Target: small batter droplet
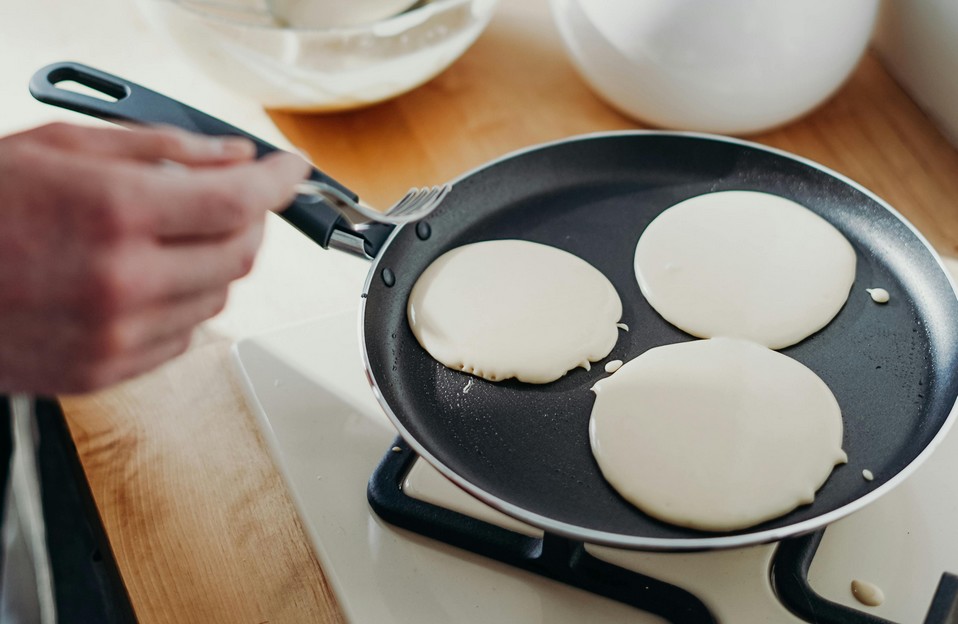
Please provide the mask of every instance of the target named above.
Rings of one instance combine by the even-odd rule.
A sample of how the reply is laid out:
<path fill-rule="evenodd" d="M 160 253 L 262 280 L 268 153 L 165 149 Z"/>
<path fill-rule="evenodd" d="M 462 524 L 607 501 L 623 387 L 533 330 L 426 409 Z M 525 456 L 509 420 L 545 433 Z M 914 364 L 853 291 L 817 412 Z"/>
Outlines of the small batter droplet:
<path fill-rule="evenodd" d="M 890 296 L 887 290 L 880 288 L 870 288 L 866 290 L 869 294 L 874 302 L 882 304 L 886 303 L 890 300 Z"/>
<path fill-rule="evenodd" d="M 874 477 L 873 473 L 869 470 L 865 468 L 862 472 L 862 474 L 863 478 L 868 481 L 873 481 Z"/>
<path fill-rule="evenodd" d="M 606 372 L 611 374 L 618 370 L 623 364 L 623 360 L 612 360 L 607 362 L 604 367 Z"/>
<path fill-rule="evenodd" d="M 853 580 L 851 584 L 851 591 L 853 595 L 861 604 L 874 607 L 882 604 L 885 598 L 882 590 L 875 585 L 866 581 L 857 580 Z"/>

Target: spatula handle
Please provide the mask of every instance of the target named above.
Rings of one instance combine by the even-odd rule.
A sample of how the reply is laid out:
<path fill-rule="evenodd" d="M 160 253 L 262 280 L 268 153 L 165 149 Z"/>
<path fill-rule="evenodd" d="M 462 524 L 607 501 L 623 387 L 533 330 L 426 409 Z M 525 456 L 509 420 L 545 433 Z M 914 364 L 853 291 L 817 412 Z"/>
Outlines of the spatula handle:
<path fill-rule="evenodd" d="M 280 149 L 263 140 L 190 106 L 119 77 L 78 63 L 60 62 L 45 67 L 36 72 L 30 81 L 30 92 L 39 101 L 111 122 L 128 122 L 151 125 L 164 124 L 211 136 L 233 135 L 247 138 L 256 145 L 257 158 Z M 323 203 L 303 201 L 297 199 L 279 215 L 323 247 L 328 247 L 334 229 L 352 232 L 348 224 L 338 211 Z M 334 186 L 353 199 L 358 199 L 354 193 L 314 167 L 311 175 L 312 179 Z M 104 96 L 98 97 L 63 88 L 57 85 L 73 81 Z"/>

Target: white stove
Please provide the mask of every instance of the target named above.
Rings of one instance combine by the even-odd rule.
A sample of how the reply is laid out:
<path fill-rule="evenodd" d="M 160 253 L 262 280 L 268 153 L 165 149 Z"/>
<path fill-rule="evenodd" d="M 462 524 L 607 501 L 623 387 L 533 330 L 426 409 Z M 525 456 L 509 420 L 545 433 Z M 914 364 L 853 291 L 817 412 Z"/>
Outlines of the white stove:
<path fill-rule="evenodd" d="M 275 461 L 284 475 L 311 543 L 349 621 L 386 623 L 459 622 L 571 623 L 576 622 L 662 622 L 666 620 L 638 609 L 393 526 L 373 513 L 367 500 L 367 483 L 383 456 L 392 451 L 396 434 L 371 393 L 361 363 L 356 309 L 242 340 L 233 349 L 240 374 Z M 814 596 L 896 623 L 923 623 L 943 572 L 958 573 L 958 430 L 953 430 L 929 460 L 906 482 L 878 502 L 828 527 L 808 571 L 808 589 L 798 591 L 811 606 Z M 772 587 L 770 570 L 778 545 L 772 544 L 738 550 L 686 554 L 633 552 L 586 545 L 594 557 L 672 585 L 695 596 L 718 622 L 803 622 L 782 604 Z M 541 537 L 541 532 L 491 509 L 458 489 L 422 460 L 417 459 L 402 483 L 402 493 L 530 537 Z M 865 607 L 852 595 L 850 585 L 856 578 L 881 587 L 886 599 L 879 607 Z M 956 612 L 935 622 L 958 622 Z"/>

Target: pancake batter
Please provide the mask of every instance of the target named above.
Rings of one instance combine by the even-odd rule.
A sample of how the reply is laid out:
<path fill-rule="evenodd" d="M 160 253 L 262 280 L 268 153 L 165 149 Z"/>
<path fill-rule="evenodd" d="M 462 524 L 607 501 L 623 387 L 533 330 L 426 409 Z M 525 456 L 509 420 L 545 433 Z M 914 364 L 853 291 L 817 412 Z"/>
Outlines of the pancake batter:
<path fill-rule="evenodd" d="M 599 381 L 594 388 L 596 395 L 589 430 L 593 452 L 605 478 L 623 497 L 653 517 L 677 525 L 708 531 L 727 531 L 745 528 L 782 515 L 813 500 L 815 492 L 825 482 L 835 465 L 847 461 L 842 448 L 842 417 L 837 401 L 821 378 L 797 361 L 756 344 L 739 339 L 719 338 L 656 347 L 622 366 L 615 374 Z"/>
<path fill-rule="evenodd" d="M 637 282 L 648 301 L 663 318 L 692 335 L 704 338 L 723 336 L 745 338 L 777 350 L 796 343 L 822 328 L 837 314 L 847 300 L 855 275 L 856 261 L 854 249 L 837 229 L 807 208 L 779 196 L 754 191 L 724 191 L 697 196 L 670 207 L 653 220 L 640 237 L 634 259 Z"/>
<path fill-rule="evenodd" d="M 576 367 L 590 368 L 590 364 L 607 356 L 617 340 L 622 309 L 621 301 L 613 285 L 603 274 L 579 257 L 554 247 L 522 240 L 493 240 L 461 246 L 441 255 L 423 272 L 412 289 L 407 306 L 408 322 L 419 343 L 441 364 L 494 382 L 514 377 L 521 381 L 540 384 L 554 381 Z"/>

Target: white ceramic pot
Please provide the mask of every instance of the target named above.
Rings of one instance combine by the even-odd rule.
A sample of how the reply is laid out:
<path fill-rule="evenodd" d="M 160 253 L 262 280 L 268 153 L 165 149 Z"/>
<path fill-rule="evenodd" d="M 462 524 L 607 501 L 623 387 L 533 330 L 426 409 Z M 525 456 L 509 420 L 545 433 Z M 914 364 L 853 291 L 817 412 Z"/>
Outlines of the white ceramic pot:
<path fill-rule="evenodd" d="M 868 43 L 875 21 L 880 0 L 550 0 L 553 14 L 571 57 L 586 82 L 615 108 L 636 119 L 659 127 L 747 135 L 789 122 L 816 107 L 838 89 L 857 64 Z"/>

